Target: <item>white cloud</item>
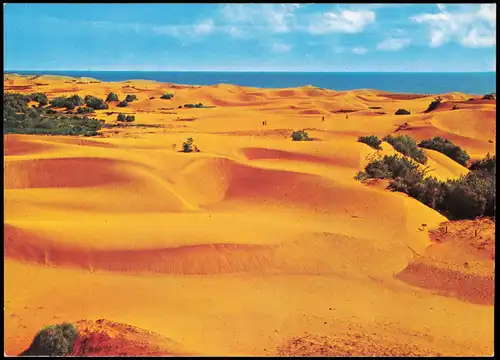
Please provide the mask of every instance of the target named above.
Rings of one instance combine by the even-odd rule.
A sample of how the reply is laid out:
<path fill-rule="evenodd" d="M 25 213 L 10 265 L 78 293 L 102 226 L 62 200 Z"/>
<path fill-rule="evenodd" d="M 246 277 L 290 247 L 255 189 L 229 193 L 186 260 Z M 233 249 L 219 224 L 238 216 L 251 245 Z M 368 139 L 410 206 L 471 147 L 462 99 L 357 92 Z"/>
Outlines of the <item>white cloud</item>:
<path fill-rule="evenodd" d="M 351 51 L 356 54 L 358 55 L 362 55 L 366 53 L 368 50 L 366 48 L 362 47 L 356 47 L 351 50 Z"/>
<path fill-rule="evenodd" d="M 274 43 L 272 43 L 271 48 L 273 52 L 277 52 L 279 53 L 283 52 L 287 52 L 291 50 L 292 46 L 287 44 L 276 42 Z"/>
<path fill-rule="evenodd" d="M 256 30 L 265 28 L 271 32 L 282 33 L 290 31 L 291 23 L 294 17 L 294 11 L 301 7 L 294 4 L 225 4 L 220 11 L 223 22 L 234 24 L 240 27 L 250 27 L 250 30 Z"/>
<path fill-rule="evenodd" d="M 496 46 L 496 4 L 483 4 L 478 7 L 474 5 L 470 5 L 458 12 L 449 12 L 444 5 L 438 4 L 439 13 L 432 14 L 426 13 L 411 17 L 413 21 L 427 26 L 429 33 L 429 46 L 434 47 L 438 47 L 450 41 L 455 41 L 467 47 L 485 47 Z"/>
<path fill-rule="evenodd" d="M 192 34 L 195 35 L 201 35 L 203 36 L 208 35 L 213 31 L 214 27 L 213 20 L 209 19 L 209 20 L 204 21 L 194 25 L 192 30 Z"/>
<path fill-rule="evenodd" d="M 377 49 L 387 51 L 398 51 L 406 47 L 411 43 L 411 39 L 403 39 L 387 38 L 381 42 L 377 45 Z"/>
<path fill-rule="evenodd" d="M 358 33 L 364 30 L 366 26 L 374 22 L 376 17 L 374 11 L 355 11 L 345 10 L 338 13 L 332 12 L 327 12 L 320 15 L 313 19 L 313 23 L 308 27 L 308 31 L 313 34 L 340 33 Z"/>

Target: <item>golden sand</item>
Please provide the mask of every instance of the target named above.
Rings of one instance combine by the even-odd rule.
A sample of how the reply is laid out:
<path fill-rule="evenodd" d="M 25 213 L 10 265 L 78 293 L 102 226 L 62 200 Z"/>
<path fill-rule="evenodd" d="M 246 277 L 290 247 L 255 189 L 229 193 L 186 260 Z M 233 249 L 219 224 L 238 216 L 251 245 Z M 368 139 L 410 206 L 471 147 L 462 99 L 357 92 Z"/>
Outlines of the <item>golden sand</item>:
<path fill-rule="evenodd" d="M 93 95 L 104 98 L 113 90 L 122 99 L 128 94 L 136 94 L 139 100 L 122 109 L 111 103 L 110 109 L 97 111 L 97 118 L 115 124 L 118 111 L 135 115 L 137 124 L 157 124 L 161 128 L 104 128 L 102 138 L 4 135 L 5 353 L 15 355 L 27 348 L 39 328 L 51 323 L 105 320 L 154 332 L 176 343 L 171 353 L 207 355 L 409 355 L 485 356 L 493 353 L 493 279 L 494 256 L 478 256 L 477 243 L 437 241 L 430 234 L 447 218 L 406 195 L 387 191 L 380 185 L 366 186 L 352 179 L 375 151 L 355 140 L 362 135 L 385 136 L 406 122 L 408 126 L 395 134 L 407 134 L 419 140 L 439 135 L 449 139 L 477 159 L 496 152 L 496 101 L 464 101 L 472 96 L 460 93 L 444 94 L 445 103 L 436 112 L 422 113 L 434 97 L 414 97 L 369 90 L 339 92 L 308 87 L 288 89 L 262 89 L 225 85 L 193 87 L 138 80 L 112 83 L 52 76 L 35 77 L 7 75 L 3 85 L 7 92 L 45 92 L 50 98 L 65 95 Z M 441 179 L 456 178 L 469 171 L 441 153 L 425 149 L 433 175 Z M 291 130 L 305 129 L 317 142 L 291 142 Z M 201 153 L 179 153 L 182 142 L 192 136 Z M 486 248 L 492 244 L 493 223 L 482 229 Z M 214 109 L 177 109 L 181 105 L 200 102 Z M 412 116 L 393 116 L 398 108 L 410 109 Z M 384 142 L 382 154 L 395 153 L 391 146 Z M 159 99 L 166 91 L 175 94 L 172 100 Z M 338 110 L 355 110 L 346 116 Z M 460 109 L 450 110 L 453 102 Z"/>

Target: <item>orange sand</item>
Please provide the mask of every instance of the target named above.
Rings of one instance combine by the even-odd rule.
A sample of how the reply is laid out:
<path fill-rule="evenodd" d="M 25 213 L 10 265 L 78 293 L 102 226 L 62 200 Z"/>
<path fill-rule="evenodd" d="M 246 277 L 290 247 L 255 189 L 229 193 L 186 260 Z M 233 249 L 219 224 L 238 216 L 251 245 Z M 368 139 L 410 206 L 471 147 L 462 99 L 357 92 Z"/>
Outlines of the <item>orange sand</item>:
<path fill-rule="evenodd" d="M 375 151 L 356 141 L 358 135 L 386 135 L 405 122 L 410 126 L 401 131 L 419 140 L 442 135 L 465 149 L 475 160 L 495 151 L 496 101 L 465 102 L 469 95 L 457 93 L 441 95 L 447 101 L 436 112 L 422 113 L 434 97 L 405 96 L 369 90 L 338 92 L 308 87 L 289 89 L 260 89 L 226 85 L 194 87 L 139 80 L 113 83 L 53 76 L 38 77 L 6 75 L 3 88 L 15 92 L 45 92 L 49 97 L 88 93 L 103 98 L 112 90 L 121 98 L 132 92 L 140 98 L 123 109 L 112 103 L 109 110 L 98 111 L 97 117 L 114 124 L 118 111 L 135 115 L 138 124 L 160 124 L 161 128 L 104 128 L 102 138 L 4 135 L 5 353 L 14 356 L 27 348 L 37 331 L 46 324 L 73 322 L 89 327 L 97 319 L 107 319 L 100 331 L 113 340 L 119 332 L 123 343 L 134 326 L 172 341 L 172 348 L 157 346 L 147 335 L 141 345 L 122 345 L 132 354 L 145 353 L 215 355 L 409 355 L 484 356 L 493 354 L 493 258 L 466 249 L 492 245 L 453 241 L 466 233 L 463 229 L 445 235 L 452 240 L 436 242 L 428 235 L 447 219 L 408 196 L 387 191 L 382 185 L 365 186 L 352 179 Z M 455 178 L 469 171 L 440 153 L 425 149 L 433 175 L 442 179 Z M 191 136 L 202 152 L 186 154 L 172 150 Z M 290 131 L 304 128 L 317 142 L 291 142 Z M 180 104 L 201 102 L 216 108 L 198 109 L 176 109 Z M 410 110 L 411 116 L 393 116 L 398 107 Z M 175 94 L 172 100 L 158 99 L 166 91 Z M 384 142 L 382 153 L 394 153 L 392 147 Z M 486 224 L 484 232 L 493 233 L 495 224 Z M 352 110 L 347 121 L 341 110 Z M 459 110 L 451 110 L 451 102 L 458 104 Z M 465 227 L 476 226 L 460 222 Z"/>

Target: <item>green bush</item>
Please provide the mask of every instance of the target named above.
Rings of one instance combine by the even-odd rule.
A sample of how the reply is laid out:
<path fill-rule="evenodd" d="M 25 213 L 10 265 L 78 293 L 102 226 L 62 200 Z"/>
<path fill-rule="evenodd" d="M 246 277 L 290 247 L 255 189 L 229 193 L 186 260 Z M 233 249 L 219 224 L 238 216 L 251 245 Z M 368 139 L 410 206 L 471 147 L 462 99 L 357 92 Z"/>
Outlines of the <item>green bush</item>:
<path fill-rule="evenodd" d="M 133 94 L 130 94 L 126 96 L 125 101 L 128 102 L 132 102 L 136 100 L 137 100 L 137 96 Z"/>
<path fill-rule="evenodd" d="M 117 121 L 121 121 L 122 122 L 126 121 L 126 115 L 122 113 L 119 113 L 117 119 Z"/>
<path fill-rule="evenodd" d="M 106 100 L 106 102 L 117 101 L 119 101 L 118 95 L 113 92 L 110 92 L 107 97 Z"/>
<path fill-rule="evenodd" d="M 72 324 L 68 323 L 62 323 L 64 324 L 47 326 L 42 329 L 38 332 L 29 348 L 20 355 L 27 356 L 66 356 L 71 354 L 76 340 L 77 340 L 78 334 L 76 327 Z"/>
<path fill-rule="evenodd" d="M 383 140 L 387 142 L 393 146 L 395 150 L 403 154 L 412 158 L 423 165 L 427 162 L 427 158 L 425 154 L 422 150 L 418 148 L 416 143 L 414 139 L 406 135 L 402 135 L 394 137 L 388 134 Z"/>
<path fill-rule="evenodd" d="M 494 93 L 490 93 L 492 94 L 488 94 L 484 95 L 482 99 L 485 100 L 495 100 L 496 98 L 496 94 Z"/>
<path fill-rule="evenodd" d="M 379 150 L 383 149 L 380 146 L 382 142 L 377 136 L 373 135 L 370 135 L 372 136 L 362 136 L 358 138 L 358 142 L 360 142 L 368 145 L 374 149 Z"/>
<path fill-rule="evenodd" d="M 55 98 L 50 101 L 50 107 L 63 108 L 65 108 L 69 110 L 73 110 L 76 106 L 80 106 L 83 105 L 83 100 L 77 95 L 75 95 L 69 98 L 64 96 Z"/>
<path fill-rule="evenodd" d="M 117 104 L 118 107 L 126 107 L 128 106 L 128 102 L 124 100 Z"/>
<path fill-rule="evenodd" d="M 202 108 L 206 107 L 201 103 L 197 103 L 199 104 L 185 104 L 184 107 L 187 108 Z"/>
<path fill-rule="evenodd" d="M 95 110 L 97 110 L 108 109 L 109 107 L 107 103 L 103 100 L 94 96 L 88 95 L 85 98 L 85 104 L 89 107 Z"/>
<path fill-rule="evenodd" d="M 438 108 L 442 101 L 442 98 L 438 96 L 438 97 L 434 98 L 436 99 L 430 103 L 428 107 L 425 111 L 425 113 L 427 113 L 434 110 Z"/>
<path fill-rule="evenodd" d="M 292 132 L 291 137 L 293 141 L 309 141 L 311 140 L 308 135 L 304 130 L 300 130 L 298 131 Z"/>
<path fill-rule="evenodd" d="M 94 111 L 94 109 L 89 107 L 81 107 L 77 109 L 77 113 L 80 114 L 93 113 Z"/>
<path fill-rule="evenodd" d="M 187 138 L 187 140 L 182 144 L 183 148 L 183 152 L 189 153 L 192 152 L 199 152 L 199 150 L 195 144 L 194 143 L 192 138 Z"/>
<path fill-rule="evenodd" d="M 466 152 L 459 147 L 455 145 L 450 141 L 441 137 L 434 137 L 434 138 L 426 140 L 421 141 L 418 146 L 424 148 L 434 150 L 440 152 L 444 154 L 458 163 L 466 167 L 467 161 L 471 158 Z"/>
<path fill-rule="evenodd" d="M 469 168 L 472 171 L 485 171 L 492 174 L 492 175 L 496 175 L 496 155 L 492 156 L 488 153 L 485 158 L 478 161 L 476 161 L 472 162 Z"/>
<path fill-rule="evenodd" d="M 47 96 L 43 93 L 35 93 L 30 95 L 30 99 L 33 101 L 35 101 L 39 102 L 40 106 L 44 106 L 49 104 Z"/>
<path fill-rule="evenodd" d="M 169 100 L 173 98 L 174 96 L 174 95 L 170 93 L 166 93 L 164 94 L 159 98 L 164 99 L 165 99 Z"/>
<path fill-rule="evenodd" d="M 409 111 L 405 109 L 398 109 L 395 113 L 395 115 L 411 115 L 410 111 Z"/>
<path fill-rule="evenodd" d="M 421 169 L 414 161 L 395 155 L 374 159 L 361 171 L 356 174 L 355 179 L 362 182 L 372 178 L 379 179 L 390 179 L 388 189 L 405 193 L 426 205 L 440 212 L 451 220 L 468 219 L 473 219 L 479 216 L 495 216 L 495 202 L 496 196 L 495 179 L 496 171 L 493 163 L 494 159 L 488 156 L 474 165 L 475 169 L 455 180 L 440 181 L 433 177 L 426 177 L 426 169 Z"/>
<path fill-rule="evenodd" d="M 124 121 L 129 122 L 134 122 L 135 120 L 135 116 L 131 115 L 127 116 L 126 115 L 126 120 Z"/>
<path fill-rule="evenodd" d="M 46 113 L 49 114 L 53 115 L 51 114 L 57 114 L 58 112 L 52 109 L 47 109 Z"/>

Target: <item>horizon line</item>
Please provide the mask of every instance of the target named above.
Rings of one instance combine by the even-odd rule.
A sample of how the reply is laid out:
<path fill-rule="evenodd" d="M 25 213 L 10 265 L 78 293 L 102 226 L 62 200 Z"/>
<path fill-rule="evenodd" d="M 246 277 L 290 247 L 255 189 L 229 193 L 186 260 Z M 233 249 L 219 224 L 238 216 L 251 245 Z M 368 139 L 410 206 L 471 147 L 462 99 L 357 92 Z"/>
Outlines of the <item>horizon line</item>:
<path fill-rule="evenodd" d="M 73 71 L 84 72 L 211 72 L 234 73 L 240 72 L 267 73 L 496 73 L 496 70 L 484 71 L 319 71 L 285 70 L 191 70 L 193 69 L 185 70 L 141 70 L 119 69 L 115 69 L 111 70 L 107 69 L 19 69 L 9 70 L 4 69 L 4 72 L 27 72 L 31 71 L 36 72 L 48 72 L 52 71 L 59 72 Z"/>

